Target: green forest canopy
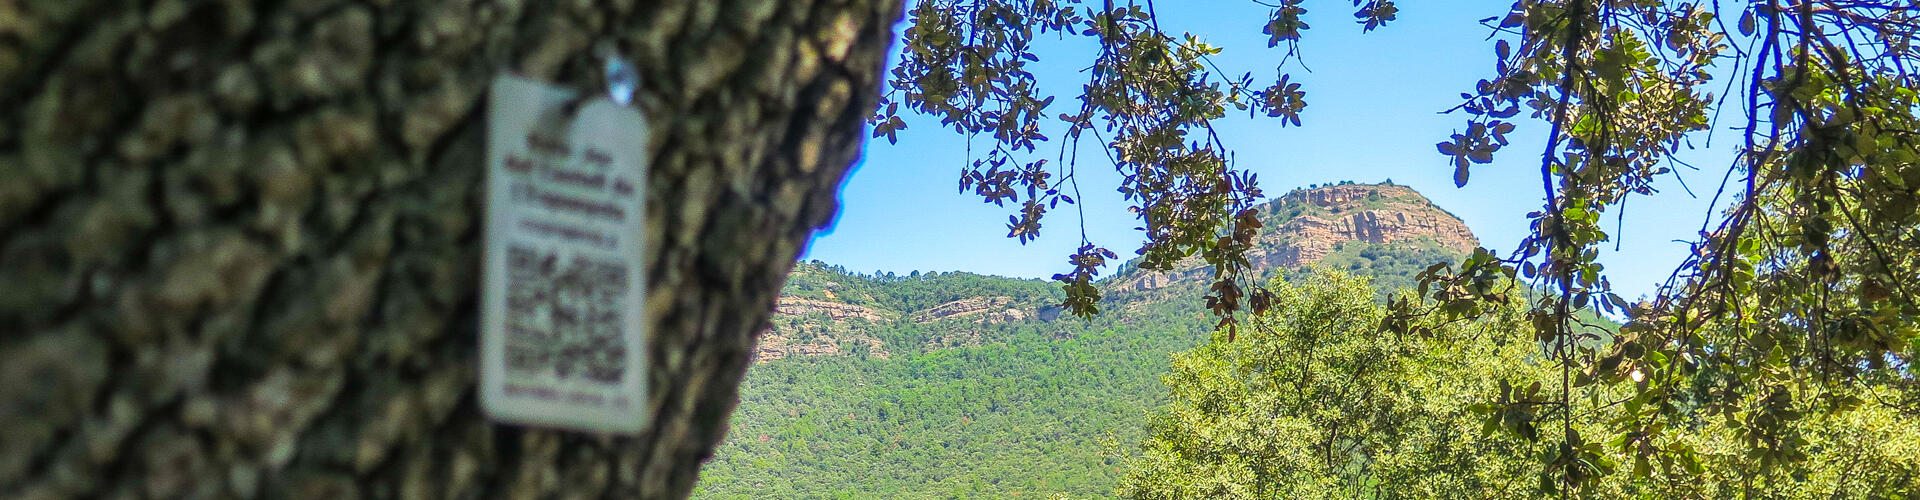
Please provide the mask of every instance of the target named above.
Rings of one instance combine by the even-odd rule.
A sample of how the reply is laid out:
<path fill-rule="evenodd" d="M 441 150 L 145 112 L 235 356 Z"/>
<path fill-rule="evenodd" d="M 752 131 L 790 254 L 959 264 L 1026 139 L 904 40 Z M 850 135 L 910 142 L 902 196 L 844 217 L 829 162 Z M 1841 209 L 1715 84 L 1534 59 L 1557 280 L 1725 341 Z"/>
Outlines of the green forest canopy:
<path fill-rule="evenodd" d="M 1130 304 L 1087 321 L 1037 316 L 999 322 L 976 322 L 977 316 L 925 321 L 910 314 L 956 299 L 1000 296 L 1028 310 L 1059 303 L 1059 291 L 1048 283 L 959 272 L 861 276 L 838 266 L 802 261 L 789 280 L 782 296 L 862 305 L 881 313 L 881 321 L 779 315 L 774 328 L 786 335 L 820 330 L 841 341 L 857 336 L 879 339 L 891 355 L 879 356 L 850 344 L 842 356 L 794 356 L 756 363 L 741 386 L 741 402 L 722 445 L 704 468 L 696 498 L 1005 498 L 1017 493 L 1029 499 L 1054 492 L 1082 497 L 1107 497 L 1118 482 L 1117 453 L 1142 438 L 1144 410 L 1162 403 L 1165 391 L 1159 380 L 1169 355 L 1203 340 L 1209 323 L 1198 313 L 1198 288 L 1189 284 L 1157 290 L 1151 297 L 1116 297 Z M 973 340 L 956 344 L 948 339 L 971 336 Z"/>

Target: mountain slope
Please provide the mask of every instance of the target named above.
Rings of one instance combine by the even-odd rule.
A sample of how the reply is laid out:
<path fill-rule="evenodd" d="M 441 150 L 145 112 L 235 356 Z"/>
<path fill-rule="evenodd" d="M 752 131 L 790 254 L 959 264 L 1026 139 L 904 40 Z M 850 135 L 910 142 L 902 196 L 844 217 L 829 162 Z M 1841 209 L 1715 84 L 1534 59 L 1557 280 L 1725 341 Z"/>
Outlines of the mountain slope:
<path fill-rule="evenodd" d="M 1055 283 L 959 273 L 862 275 L 819 262 L 802 262 L 790 276 L 771 329 L 762 337 L 756 364 L 748 376 L 725 443 L 705 468 L 695 498 L 1044 498 L 1049 495 L 1106 496 L 1114 488 L 1116 458 L 1142 437 L 1145 414 L 1165 397 L 1160 381 L 1169 355 L 1201 342 L 1213 321 L 1199 306 L 1208 270 L 1190 261 L 1165 274 L 1124 265 L 1103 284 L 1111 292 L 1103 314 L 1089 321 L 1059 315 L 1060 293 Z M 1376 276 L 1376 284 L 1391 288 L 1411 284 L 1412 275 L 1435 261 L 1454 258 L 1478 244 L 1460 221 L 1405 186 L 1346 184 L 1294 191 L 1261 207 L 1268 228 L 1252 261 L 1261 272 L 1283 276 L 1313 265 L 1344 268 Z"/>

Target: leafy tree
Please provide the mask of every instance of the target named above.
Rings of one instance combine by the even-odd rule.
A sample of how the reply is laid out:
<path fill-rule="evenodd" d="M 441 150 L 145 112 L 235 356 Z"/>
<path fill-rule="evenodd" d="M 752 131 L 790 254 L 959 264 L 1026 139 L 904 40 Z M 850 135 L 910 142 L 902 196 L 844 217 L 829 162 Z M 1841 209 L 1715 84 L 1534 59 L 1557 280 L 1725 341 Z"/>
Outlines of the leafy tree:
<path fill-rule="evenodd" d="M 1508 119 L 1524 108 L 1553 128 L 1539 168 L 1548 205 L 1535 214 L 1534 232 L 1510 258 L 1461 272 L 1429 276 L 1442 282 L 1484 273 L 1520 274 L 1556 291 L 1534 299 L 1535 337 L 1553 345 L 1563 373 L 1559 415 L 1568 428 L 1574 412 L 1567 388 L 1589 377 L 1633 389 L 1636 412 L 1614 420 L 1608 431 L 1644 458 L 1692 454 L 1688 446 L 1653 446 L 1678 430 L 1658 423 L 1681 409 L 1675 402 L 1696 373 L 1711 370 L 1723 378 L 1705 406 L 1710 412 L 1746 420 L 1739 432 L 1763 466 L 1780 466 L 1806 457 L 1796 420 L 1854 409 L 1857 385 L 1885 394 L 1874 403 L 1912 417 L 1920 414 L 1912 369 L 1920 310 L 1907 288 L 1920 257 L 1916 187 L 1916 83 L 1912 2 L 1758 2 L 1722 10 L 1699 4 L 1521 1 L 1499 22 L 1496 74 L 1463 104 L 1470 129 L 1439 147 L 1455 157 L 1458 182 L 1466 182 L 1466 169 L 1499 149 Z M 1732 200 L 1719 217 L 1706 217 L 1692 255 L 1653 301 L 1630 306 L 1609 291 L 1595 247 L 1610 237 L 1598 221 L 1601 211 L 1651 189 L 1649 184 L 1690 134 L 1709 128 L 1713 114 L 1730 110 L 1744 119 L 1745 140 L 1717 195 Z M 1574 320 L 1574 311 L 1593 306 L 1629 314 L 1619 344 L 1581 349 L 1592 330 Z M 1710 84 L 1710 69 L 1735 68 L 1740 76 L 1726 84 Z M 1561 481 L 1569 489 L 1594 471 L 1569 466 Z M 1742 92 L 1714 100 L 1709 85 L 1737 84 Z M 1475 300 L 1474 294 L 1441 290 L 1438 301 Z"/>
<path fill-rule="evenodd" d="M 1325 270 L 1292 283 L 1275 281 L 1275 307 L 1254 317 L 1249 329 L 1232 342 L 1219 330 L 1211 342 L 1175 356 L 1171 373 L 1164 377 L 1173 402 L 1155 412 L 1140 457 L 1128 463 L 1119 496 L 1144 499 L 1207 498 L 1436 498 L 1518 496 L 1534 483 L 1514 480 L 1537 470 L 1520 455 L 1533 450 L 1524 443 L 1481 434 L 1479 421 L 1466 407 L 1495 389 L 1496 376 L 1545 379 L 1546 371 L 1532 345 L 1508 340 L 1503 334 L 1522 325 L 1520 312 L 1509 308 L 1496 319 L 1449 325 L 1424 336 L 1385 336 L 1368 334 L 1385 315 L 1367 279 Z"/>
<path fill-rule="evenodd" d="M 1318 273 L 1295 284 L 1277 283 L 1275 308 L 1253 318 L 1248 333 L 1231 342 L 1218 330 L 1211 342 L 1175 356 L 1172 372 L 1164 377 L 1173 401 L 1154 413 L 1139 457 L 1128 461 L 1119 494 L 1128 498 L 1529 498 L 1560 491 L 1558 478 L 1572 473 L 1583 487 L 1577 495 L 1592 498 L 1906 498 L 1920 493 L 1920 423 L 1884 405 L 1814 414 L 1792 425 L 1799 460 L 1778 465 L 1745 442 L 1752 419 L 1723 418 L 1699 403 L 1713 400 L 1705 396 L 1667 412 L 1655 425 L 1674 428 L 1661 438 L 1671 454 L 1647 454 L 1632 439 L 1596 440 L 1617 419 L 1632 419 L 1646 403 L 1633 388 L 1585 384 L 1579 397 L 1611 402 L 1586 407 L 1594 416 L 1564 429 L 1541 410 L 1554 408 L 1553 386 L 1561 376 L 1547 344 L 1518 340 L 1511 333 L 1531 329 L 1524 301 L 1517 299 L 1472 321 L 1449 321 L 1434 315 L 1419 320 L 1420 335 L 1388 336 L 1362 334 L 1388 313 L 1373 301 L 1367 280 L 1336 271 Z M 1542 471 L 1531 457 L 1575 457 Z M 1723 374 L 1701 373 L 1693 380 L 1702 391 Z M 1564 444 L 1533 439 L 1548 432 L 1564 433 Z"/>

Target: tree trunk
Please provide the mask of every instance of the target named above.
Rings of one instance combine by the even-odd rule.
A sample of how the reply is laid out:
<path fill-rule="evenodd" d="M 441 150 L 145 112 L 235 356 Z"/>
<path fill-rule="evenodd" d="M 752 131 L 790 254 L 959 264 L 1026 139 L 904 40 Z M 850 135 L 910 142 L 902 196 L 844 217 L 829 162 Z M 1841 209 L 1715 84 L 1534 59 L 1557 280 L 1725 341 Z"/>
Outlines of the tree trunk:
<path fill-rule="evenodd" d="M 0 0 L 0 497 L 386 498 L 687 497 L 701 465 L 722 438 L 756 339 L 798 251 L 836 209 L 835 192 L 859 149 L 899 5 L 891 0 Z M 583 89 L 604 88 L 595 47 L 609 45 L 630 57 L 642 74 L 638 104 L 651 123 L 647 201 L 650 425 L 637 436 L 618 438 L 490 423 L 475 398 L 486 87 L 501 70 Z"/>

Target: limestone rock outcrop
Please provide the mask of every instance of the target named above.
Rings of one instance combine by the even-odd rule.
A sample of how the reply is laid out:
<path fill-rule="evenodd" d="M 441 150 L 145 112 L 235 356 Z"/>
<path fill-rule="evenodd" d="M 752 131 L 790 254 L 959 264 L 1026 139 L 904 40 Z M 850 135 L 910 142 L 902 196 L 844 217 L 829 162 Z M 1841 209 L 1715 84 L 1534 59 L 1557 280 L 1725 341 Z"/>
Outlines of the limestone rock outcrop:
<path fill-rule="evenodd" d="M 928 309 L 914 313 L 911 317 L 916 323 L 925 323 L 948 318 L 982 315 L 981 321 L 1000 322 L 1025 319 L 1027 315 L 1024 311 L 1006 307 L 1014 301 L 1008 297 L 970 297 L 947 302 Z"/>
<path fill-rule="evenodd" d="M 786 297 L 780 297 L 776 306 L 776 314 L 794 316 L 802 316 L 810 314 L 821 314 L 827 316 L 830 320 L 838 321 L 854 318 L 858 318 L 873 322 L 880 322 L 885 319 L 877 312 L 867 307 L 837 302 Z"/>
<path fill-rule="evenodd" d="M 765 362 L 793 356 L 819 356 L 838 355 L 843 353 L 842 343 L 864 346 L 871 357 L 883 359 L 891 358 L 891 354 L 879 339 L 859 334 L 847 334 L 843 337 L 825 334 L 801 340 L 777 330 L 770 330 L 762 336 L 755 353 L 755 362 Z"/>
<path fill-rule="evenodd" d="M 794 356 L 817 356 L 842 354 L 843 344 L 865 346 L 869 355 L 887 359 L 890 355 L 882 341 L 867 334 L 850 321 L 857 319 L 876 324 L 889 321 L 887 315 L 868 307 L 826 300 L 780 297 L 776 307 L 776 318 L 786 318 L 793 321 L 781 323 L 763 332 L 754 352 L 755 362 L 763 362 Z M 806 318 L 813 315 L 825 316 L 827 321 L 823 323 L 808 322 Z"/>

